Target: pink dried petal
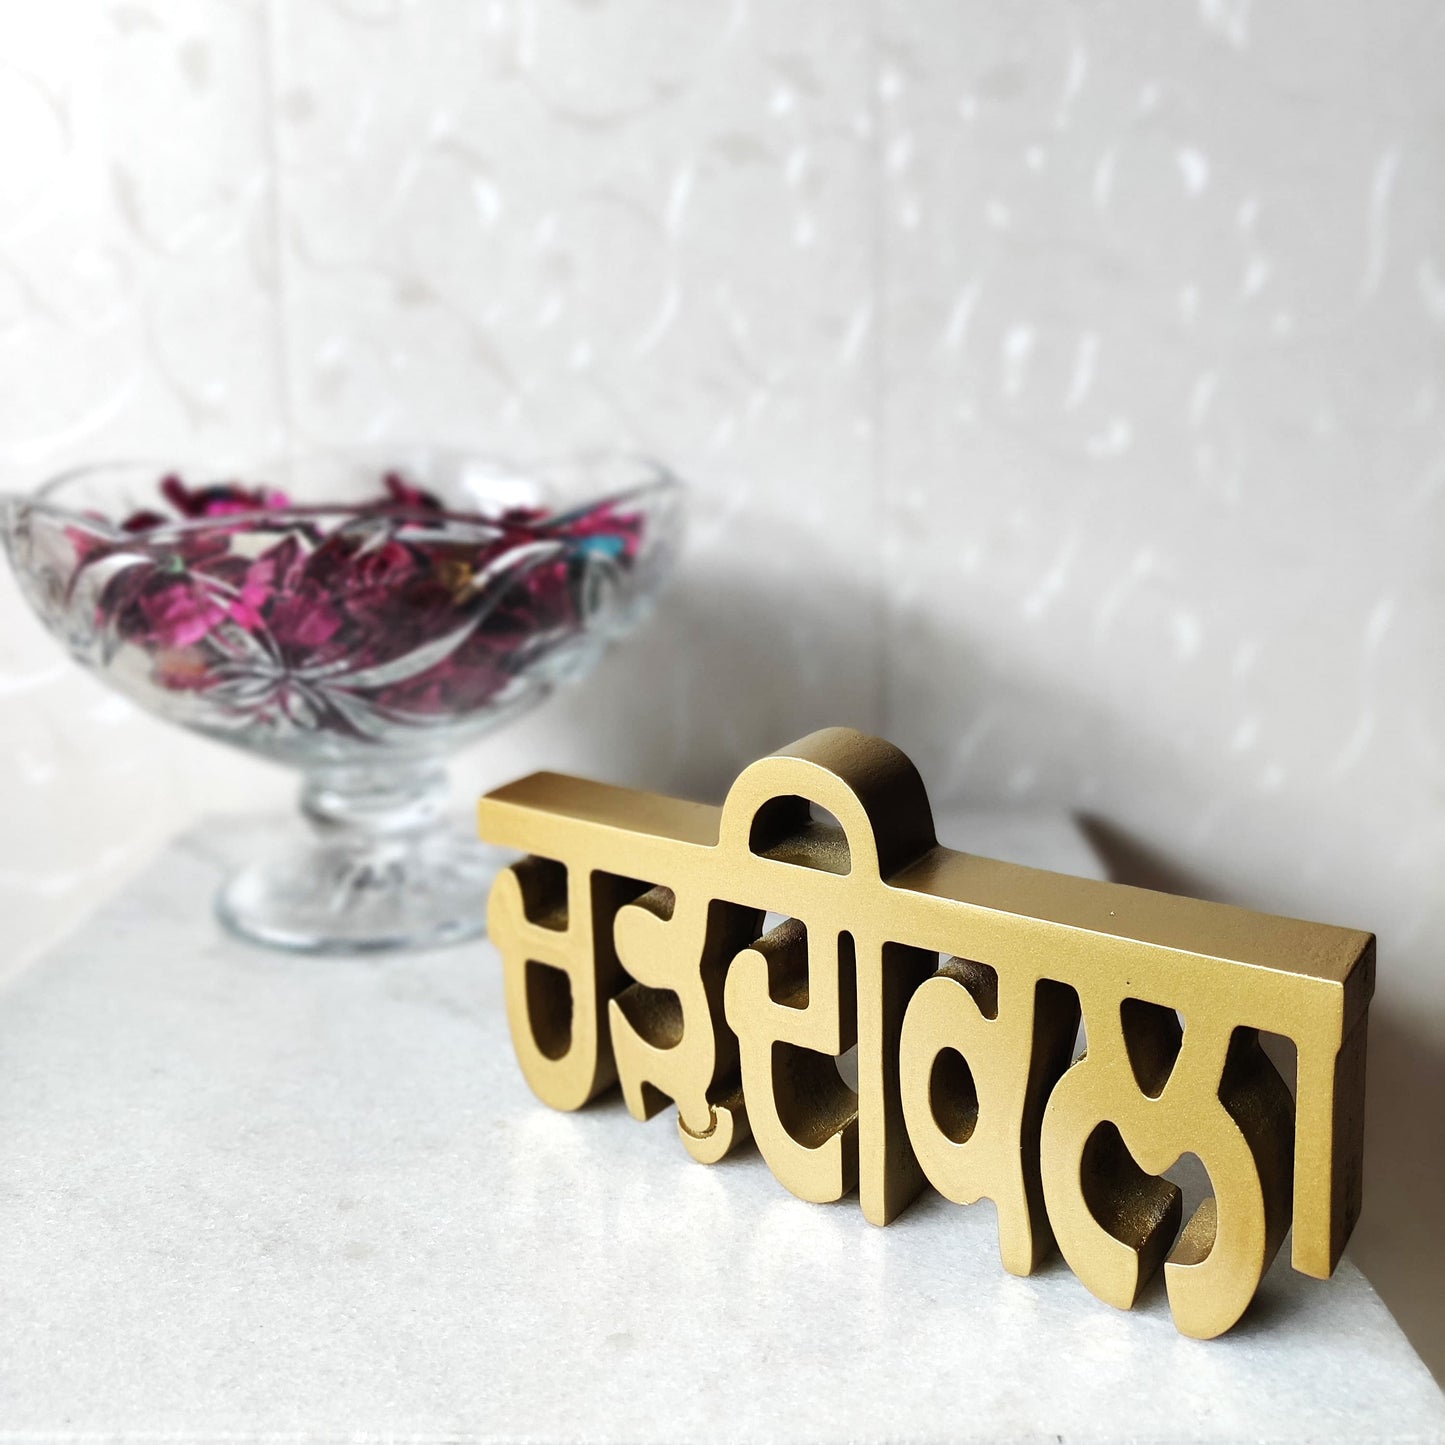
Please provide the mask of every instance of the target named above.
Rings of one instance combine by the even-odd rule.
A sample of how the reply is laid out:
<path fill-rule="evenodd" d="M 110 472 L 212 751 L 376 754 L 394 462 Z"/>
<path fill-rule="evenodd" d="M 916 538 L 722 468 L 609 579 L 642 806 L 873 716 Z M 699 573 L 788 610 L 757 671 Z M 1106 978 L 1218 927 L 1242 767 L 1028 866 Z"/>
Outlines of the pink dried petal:
<path fill-rule="evenodd" d="M 393 471 L 385 474 L 382 480 L 389 496 L 389 503 L 395 506 L 425 510 L 443 510 L 443 504 L 435 495 L 409 482 L 401 472 Z"/>
<path fill-rule="evenodd" d="M 199 488 L 188 488 L 179 475 L 171 474 L 162 479 L 160 486 L 162 494 L 184 518 L 195 519 L 259 511 L 283 509 L 290 506 L 289 498 L 278 490 L 264 486 L 247 488 L 235 483 L 214 484 Z"/>
<path fill-rule="evenodd" d="M 123 530 L 129 533 L 143 532 L 164 524 L 168 519 L 162 514 L 153 510 L 143 509 L 131 514 L 121 524 Z"/>
<path fill-rule="evenodd" d="M 367 552 L 356 558 L 350 570 L 348 584 L 360 591 L 376 591 L 397 587 L 419 570 L 419 563 L 410 550 L 394 539 L 379 547 Z"/>
<path fill-rule="evenodd" d="M 281 596 L 273 601 L 266 614 L 266 622 L 273 637 L 282 648 L 293 653 L 309 651 L 320 647 L 334 637 L 342 625 L 342 617 L 329 598 L 318 589 L 307 587 L 298 592 Z"/>
<path fill-rule="evenodd" d="M 188 580 L 179 580 L 141 596 L 138 605 L 144 617 L 151 644 L 166 647 L 187 647 L 205 637 L 225 616 L 225 610 L 201 589 Z"/>

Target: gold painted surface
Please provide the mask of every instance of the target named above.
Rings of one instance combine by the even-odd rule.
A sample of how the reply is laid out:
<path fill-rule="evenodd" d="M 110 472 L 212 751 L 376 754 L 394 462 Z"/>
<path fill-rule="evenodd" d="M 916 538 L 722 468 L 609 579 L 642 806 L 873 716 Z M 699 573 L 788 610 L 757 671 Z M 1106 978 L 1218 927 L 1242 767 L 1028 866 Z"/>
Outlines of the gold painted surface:
<path fill-rule="evenodd" d="M 1205 1339 L 1235 1324 L 1291 1227 L 1294 1268 L 1325 1279 L 1332 1272 L 1360 1210 L 1365 1034 L 1375 966 L 1372 935 L 978 858 L 937 845 L 925 789 L 910 761 L 891 744 L 845 729 L 826 729 L 744 769 L 720 809 L 543 772 L 504 787 L 481 800 L 482 836 L 530 855 L 497 879 L 488 924 L 504 962 L 509 1024 L 525 1078 L 542 1101 L 573 1110 L 619 1080 L 630 1111 L 646 1119 L 673 1100 L 681 1139 L 695 1159 L 714 1163 L 750 1133 L 776 1177 L 800 1198 L 827 1203 L 857 1188 L 866 1218 L 886 1225 L 929 1183 L 956 1203 L 995 1200 L 1004 1267 L 1027 1275 L 1056 1241 L 1069 1265 L 1098 1297 L 1127 1309 L 1161 1263 L 1177 1327 Z M 1159 1177 L 1185 1152 L 1199 1156 L 1214 1193 L 1184 1222 L 1177 1188 Z M 1298 1060 L 1295 1098 L 1259 1046 L 1260 1029 L 1292 1039 Z M 834 1060 L 857 1041 L 858 1090 L 844 1086 Z M 1080 1020 L 1088 1049 L 1072 1058 Z"/>

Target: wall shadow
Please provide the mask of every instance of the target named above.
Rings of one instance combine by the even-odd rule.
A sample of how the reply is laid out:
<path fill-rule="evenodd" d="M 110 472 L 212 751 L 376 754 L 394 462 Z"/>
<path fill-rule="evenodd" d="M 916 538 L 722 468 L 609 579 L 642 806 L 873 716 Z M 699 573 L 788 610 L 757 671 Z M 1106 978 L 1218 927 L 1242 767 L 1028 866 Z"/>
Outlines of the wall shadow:
<path fill-rule="evenodd" d="M 1208 898 L 1210 893 L 1204 880 L 1192 875 L 1158 850 L 1102 816 L 1086 811 L 1075 814 L 1076 820 L 1113 880 L 1161 892 Z"/>

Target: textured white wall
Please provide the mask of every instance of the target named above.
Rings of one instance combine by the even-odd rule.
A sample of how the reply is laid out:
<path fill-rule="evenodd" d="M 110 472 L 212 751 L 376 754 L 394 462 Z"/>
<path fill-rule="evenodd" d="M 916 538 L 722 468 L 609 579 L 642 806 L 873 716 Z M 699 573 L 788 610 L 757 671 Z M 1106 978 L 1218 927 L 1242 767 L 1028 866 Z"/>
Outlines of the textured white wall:
<path fill-rule="evenodd" d="M 1196 6 L 876 0 L 670 0 L 70 1 L 0 10 L 0 483 L 25 487 L 67 461 L 128 452 L 259 452 L 278 445 L 425 437 L 523 454 L 618 442 L 657 451 L 697 485 L 689 566 L 659 624 L 587 686 L 459 766 L 465 788 L 541 762 L 710 792 L 747 759 L 823 722 L 850 721 L 889 733 L 914 754 L 937 796 L 1079 809 L 1124 877 L 1379 931 L 1367 1204 L 1354 1251 L 1437 1371 L 1445 1366 L 1445 980 L 1438 943 L 1445 929 L 1445 190 L 1442 12 L 1428 0 L 1203 0 Z M 31 951 L 187 817 L 284 797 L 286 777 L 150 723 L 61 660 L 0 581 L 0 904 L 13 957 Z"/>

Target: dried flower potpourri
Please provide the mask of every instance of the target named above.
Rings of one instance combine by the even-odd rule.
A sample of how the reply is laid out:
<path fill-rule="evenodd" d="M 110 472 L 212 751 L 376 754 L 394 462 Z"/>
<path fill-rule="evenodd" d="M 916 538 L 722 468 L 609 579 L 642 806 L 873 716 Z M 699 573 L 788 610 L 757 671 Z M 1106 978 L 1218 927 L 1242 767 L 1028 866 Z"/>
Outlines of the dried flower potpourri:
<path fill-rule="evenodd" d="M 392 471 L 381 476 L 376 500 L 342 507 L 297 507 L 281 490 L 233 482 L 191 488 L 176 474 L 161 478 L 158 496 L 171 510 L 136 509 L 114 529 L 67 528 L 77 559 L 66 602 L 85 597 L 95 609 L 91 622 L 107 654 L 132 646 L 149 658 L 149 682 L 204 704 L 205 716 L 190 719 L 214 731 L 259 725 L 280 740 L 296 731 L 387 743 L 412 730 L 506 703 L 510 687 L 547 652 L 582 631 L 596 605 L 597 561 L 625 573 L 642 554 L 647 514 L 607 501 L 556 516 L 537 508 L 505 508 L 492 515 L 449 511 L 436 496 Z"/>
<path fill-rule="evenodd" d="M 483 932 L 482 898 L 498 860 L 451 823 L 447 755 L 539 706 L 561 685 L 581 679 L 651 611 L 676 560 L 685 519 L 685 488 L 661 462 L 625 453 L 596 452 L 524 462 L 419 444 L 406 450 L 406 469 L 368 446 L 288 458 L 280 487 L 267 467 L 223 474 L 133 461 L 90 464 L 49 479 L 28 494 L 0 494 L 0 535 L 25 599 L 74 659 L 159 718 L 300 771 L 305 837 L 278 831 L 274 843 L 229 876 L 215 902 L 222 924 L 250 941 L 294 949 L 342 952 L 444 944 Z"/>

